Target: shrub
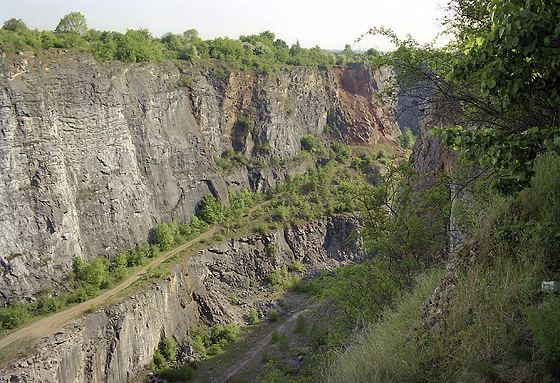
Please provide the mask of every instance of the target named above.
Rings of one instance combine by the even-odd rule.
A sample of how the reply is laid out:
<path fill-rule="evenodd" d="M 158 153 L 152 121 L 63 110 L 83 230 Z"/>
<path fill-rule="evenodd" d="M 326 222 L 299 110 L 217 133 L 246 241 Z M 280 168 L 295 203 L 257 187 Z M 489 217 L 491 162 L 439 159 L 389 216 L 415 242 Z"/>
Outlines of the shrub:
<path fill-rule="evenodd" d="M 277 252 L 277 248 L 276 244 L 274 244 L 268 243 L 270 244 L 266 244 L 265 248 L 268 255 L 271 256 L 275 255 Z"/>
<path fill-rule="evenodd" d="M 165 362 L 165 357 L 164 357 L 159 349 L 156 349 L 155 354 L 154 352 L 153 360 L 156 366 L 162 366 Z"/>
<path fill-rule="evenodd" d="M 160 253 L 160 248 L 159 244 L 154 244 L 150 246 L 149 257 L 154 258 L 152 257 L 157 257 Z"/>
<path fill-rule="evenodd" d="M 7 307 L 0 309 L 0 320 L 2 327 L 8 329 L 12 329 L 18 327 L 22 325 L 26 322 L 29 317 L 29 313 L 24 306 L 14 301 Z"/>
<path fill-rule="evenodd" d="M 346 161 L 350 157 L 352 153 L 352 149 L 350 147 L 343 144 L 339 142 L 333 142 L 331 146 L 332 149 L 336 155 L 336 160 L 341 163 Z"/>
<path fill-rule="evenodd" d="M 556 363 L 560 362 L 560 298 L 552 294 L 547 297 L 545 304 L 538 308 L 527 311 L 527 316 L 529 328 L 533 331 L 535 341 L 544 355 L 544 360 Z"/>
<path fill-rule="evenodd" d="M 190 363 L 186 363 L 178 369 L 169 368 L 169 367 L 162 369 L 159 373 L 163 379 L 170 381 L 174 381 L 193 380 L 195 373 L 195 368 Z"/>
<path fill-rule="evenodd" d="M 268 318 L 270 322 L 277 322 L 278 320 L 278 313 L 276 309 L 271 309 L 268 315 Z"/>
<path fill-rule="evenodd" d="M 288 219 L 290 214 L 290 210 L 287 206 L 283 205 L 280 205 L 276 207 L 274 217 L 276 221 L 284 222 Z"/>
<path fill-rule="evenodd" d="M 267 228 L 265 224 L 263 223 L 259 223 L 255 229 L 255 233 L 256 232 L 261 235 L 262 235 L 266 234 L 267 230 Z"/>
<path fill-rule="evenodd" d="M 290 343 L 288 338 L 287 337 L 284 333 L 282 333 L 279 338 L 278 346 L 278 350 L 281 352 L 286 352 L 290 350 Z"/>
<path fill-rule="evenodd" d="M 300 314 L 297 319 L 296 325 L 294 329 L 294 332 L 299 333 L 305 333 L 307 329 L 307 321 L 304 315 Z"/>
<path fill-rule="evenodd" d="M 225 325 L 220 335 L 220 340 L 224 340 L 228 343 L 232 343 L 236 341 L 239 337 L 239 333 L 240 331 L 238 326 L 234 323 L 230 323 Z"/>
<path fill-rule="evenodd" d="M 280 337 L 280 336 L 277 330 L 274 330 L 271 335 L 271 339 L 270 343 L 272 344 L 277 343 Z"/>
<path fill-rule="evenodd" d="M 241 303 L 239 297 L 234 294 L 230 294 L 229 297 L 232 303 L 232 304 L 236 305 L 240 305 Z"/>
<path fill-rule="evenodd" d="M 283 277 L 283 275 L 281 271 L 277 270 L 273 270 L 270 274 L 267 275 L 267 279 L 273 286 L 276 285 L 282 285 Z"/>
<path fill-rule="evenodd" d="M 251 120 L 248 116 L 242 116 L 238 118 L 237 123 L 243 130 L 247 131 L 251 131 L 253 127 L 253 124 Z"/>
<path fill-rule="evenodd" d="M 154 231 L 154 239 L 159 246 L 162 251 L 168 251 L 172 249 L 175 243 L 174 235 L 168 225 L 164 222 L 157 226 Z"/>
<path fill-rule="evenodd" d="M 55 313 L 61 310 L 65 306 L 66 302 L 62 299 L 58 297 L 42 297 L 38 303 L 38 314 L 42 315 L 43 314 L 50 314 Z"/>
<path fill-rule="evenodd" d="M 208 353 L 211 355 L 218 355 L 222 353 L 223 351 L 222 345 L 215 343 L 208 348 Z"/>
<path fill-rule="evenodd" d="M 91 263 L 84 266 L 78 276 L 81 280 L 97 288 L 99 288 L 106 279 L 108 277 L 106 268 L 106 264 L 104 260 L 100 258 L 95 258 Z"/>
<path fill-rule="evenodd" d="M 302 149 L 312 153 L 318 151 L 319 144 L 317 138 L 310 134 L 309 134 L 301 138 L 301 145 Z"/>
<path fill-rule="evenodd" d="M 412 149 L 412 146 L 413 148 L 415 142 L 415 138 L 410 128 L 406 127 L 405 127 L 403 132 L 401 136 L 399 136 L 397 140 L 400 146 L 405 149 Z"/>
<path fill-rule="evenodd" d="M 177 348 L 177 344 L 174 338 L 172 337 L 166 337 L 163 342 L 160 348 L 161 348 L 161 352 L 165 359 L 170 362 L 176 360 Z"/>
<path fill-rule="evenodd" d="M 252 307 L 248 315 L 249 323 L 253 325 L 258 323 L 260 322 L 257 311 L 253 308 Z"/>
<path fill-rule="evenodd" d="M 218 242 L 220 242 L 224 241 L 225 237 L 223 234 L 219 233 L 218 233 L 214 235 L 214 240 Z"/>
<path fill-rule="evenodd" d="M 288 271 L 301 273 L 304 271 L 304 267 L 302 262 L 298 260 L 296 260 L 296 261 L 289 265 L 288 267 Z"/>
<path fill-rule="evenodd" d="M 191 343 L 191 347 L 192 347 L 194 351 L 200 354 L 204 357 L 206 356 L 207 352 L 207 350 L 203 337 L 199 335 L 195 336 Z"/>
<path fill-rule="evenodd" d="M 198 213 L 198 217 L 205 222 L 210 225 L 220 222 L 223 218 L 223 212 L 222 207 L 219 201 L 211 194 L 207 194 L 199 204 Z"/>

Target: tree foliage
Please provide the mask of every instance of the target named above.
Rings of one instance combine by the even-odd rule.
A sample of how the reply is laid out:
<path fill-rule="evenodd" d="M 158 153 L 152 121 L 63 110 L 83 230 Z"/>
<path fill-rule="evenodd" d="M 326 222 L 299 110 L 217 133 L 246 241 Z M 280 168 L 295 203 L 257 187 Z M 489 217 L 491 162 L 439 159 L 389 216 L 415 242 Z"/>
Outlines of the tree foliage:
<path fill-rule="evenodd" d="M 2 29 L 8 31 L 17 32 L 18 30 L 23 31 L 28 31 L 28 27 L 26 25 L 21 19 L 12 18 L 4 22 Z"/>
<path fill-rule="evenodd" d="M 360 234 L 364 249 L 372 254 L 371 258 L 360 264 L 341 268 L 322 277 L 323 290 L 322 297 L 334 302 L 335 314 L 327 319 L 332 341 L 336 343 L 357 325 L 375 321 L 384 309 L 399 293 L 410 289 L 416 276 L 422 271 L 434 266 L 442 256 L 450 213 L 450 199 L 447 176 L 440 174 L 430 174 L 421 177 L 405 163 L 395 166 L 389 166 L 387 174 L 380 177 L 376 186 L 365 185 L 352 188 L 349 192 L 351 198 L 358 202 L 363 225 Z"/>
<path fill-rule="evenodd" d="M 207 194 L 199 204 L 198 212 L 197 216 L 205 222 L 211 225 L 220 222 L 224 217 L 224 213 L 220 201 L 215 197 L 211 194 Z"/>
<path fill-rule="evenodd" d="M 312 66 L 330 66 L 341 63 L 339 55 L 316 47 L 309 49 L 302 48 L 298 42 L 290 47 L 285 41 L 277 38 L 274 33 L 267 31 L 254 35 L 241 36 L 237 39 L 218 37 L 211 40 L 202 40 L 195 29 L 189 29 L 181 34 L 166 33 L 160 38 L 153 37 L 150 32 L 144 29 L 128 29 L 126 33 L 88 29 L 85 17 L 79 12 L 72 12 L 61 19 L 54 32 L 33 30 L 29 30 L 23 21 L 13 18 L 6 21 L 0 32 L 0 47 L 4 52 L 9 52 L 55 48 L 74 48 L 91 53 L 98 61 L 117 60 L 125 62 L 158 62 L 164 60 L 184 60 L 190 62 L 213 59 L 226 63 L 228 67 L 240 70 L 252 69 L 266 74 L 277 70 L 283 65 Z M 342 62 L 352 62 L 354 57 L 344 57 Z"/>
<path fill-rule="evenodd" d="M 54 32 L 61 33 L 75 33 L 81 36 L 84 36 L 87 30 L 87 24 L 85 16 L 79 12 L 71 12 L 63 17 L 58 24 Z"/>
<path fill-rule="evenodd" d="M 399 144 L 402 148 L 407 149 L 412 149 L 412 146 L 413 148 L 415 142 L 415 138 L 410 128 L 406 127 L 405 127 L 401 136 L 399 136 L 398 141 Z"/>
<path fill-rule="evenodd" d="M 533 170 L 534 159 L 541 153 L 548 151 L 560 152 L 560 130 L 557 122 L 560 109 L 559 78 L 560 28 L 557 23 L 560 16 L 560 3 L 540 0 L 493 1 L 488 4 L 479 0 L 451 0 L 447 6 L 448 14 L 443 22 L 455 39 L 445 48 L 437 49 L 430 45 L 420 45 L 411 38 L 400 40 L 392 31 L 381 28 L 374 29 L 369 33 L 385 35 L 397 46 L 397 50 L 373 58 L 375 65 L 393 65 L 397 70 L 395 84 L 404 89 L 426 88 L 431 94 L 429 101 L 435 106 L 430 109 L 440 121 L 440 127 L 432 131 L 447 146 L 461 151 L 466 159 L 497 170 L 501 178 L 495 185 L 504 192 L 513 192 L 527 186 Z"/>
<path fill-rule="evenodd" d="M 458 149 L 467 148 L 464 152 L 466 158 L 507 171 L 510 176 L 503 179 L 499 186 L 503 191 L 510 192 L 529 185 L 529 178 L 533 173 L 533 163 L 538 154 L 547 151 L 560 152 L 560 129 L 557 122 L 560 110 L 560 75 L 558 69 L 560 65 L 560 2 L 531 1 L 517 0 L 508 2 L 494 1 L 488 5 L 488 22 L 482 23 L 475 33 L 464 37 L 462 46 L 463 52 L 455 60 L 446 77 L 447 81 L 456 84 L 469 83 L 474 89 L 476 98 L 464 107 L 468 111 L 474 111 L 487 117 L 484 125 L 477 129 L 464 129 L 460 126 L 434 131 L 447 146 Z"/>
<path fill-rule="evenodd" d="M 162 251 L 167 251 L 172 249 L 175 243 L 174 234 L 167 223 L 163 222 L 155 228 L 154 234 L 154 238 L 155 242 L 159 245 Z"/>

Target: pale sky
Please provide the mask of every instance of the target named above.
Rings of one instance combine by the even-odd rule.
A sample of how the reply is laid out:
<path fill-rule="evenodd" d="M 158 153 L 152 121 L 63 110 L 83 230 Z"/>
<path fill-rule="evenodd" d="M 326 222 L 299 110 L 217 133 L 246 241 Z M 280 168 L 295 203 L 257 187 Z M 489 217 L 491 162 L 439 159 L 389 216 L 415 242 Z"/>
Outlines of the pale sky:
<path fill-rule="evenodd" d="M 86 17 L 88 27 L 93 29 L 124 32 L 128 29 L 146 28 L 157 38 L 168 32 L 179 34 L 189 29 L 196 29 L 202 39 L 212 39 L 216 37 L 229 37 L 235 39 L 242 35 L 257 34 L 268 29 L 290 45 L 298 41 L 306 49 L 317 45 L 324 49 L 343 49 L 346 43 L 352 45 L 354 50 L 365 50 L 372 47 L 381 50 L 391 49 L 385 38 L 368 38 L 354 44 L 357 38 L 373 27 L 391 27 L 402 39 L 409 33 L 421 43 L 430 42 L 440 29 L 438 21 L 443 15 L 442 9 L 448 0 L 340 0 L 336 2 L 329 0 L 229 0 L 22 0 L 0 0 L 0 23 L 13 17 L 23 20 L 30 29 L 54 30 L 62 17 L 70 12 L 79 11 Z"/>

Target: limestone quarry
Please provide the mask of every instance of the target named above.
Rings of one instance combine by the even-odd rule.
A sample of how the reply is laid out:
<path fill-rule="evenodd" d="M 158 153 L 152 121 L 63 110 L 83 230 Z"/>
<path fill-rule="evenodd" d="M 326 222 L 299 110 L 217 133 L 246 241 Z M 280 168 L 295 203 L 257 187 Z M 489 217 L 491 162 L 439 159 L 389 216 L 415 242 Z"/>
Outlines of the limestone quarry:
<path fill-rule="evenodd" d="M 153 227 L 162 222 L 188 222 L 201 199 L 210 192 L 225 205 L 230 190 L 265 191 L 285 181 L 289 174 L 303 173 L 306 169 L 297 164 L 278 166 L 279 161 L 291 158 L 301 152 L 301 138 L 309 134 L 319 136 L 327 132 L 335 139 L 353 145 L 394 144 L 402 126 L 418 126 L 418 114 L 409 113 L 397 122 L 399 103 L 383 102 L 377 95 L 391 76 L 388 71 L 373 71 L 367 65 L 357 64 L 350 67 L 320 68 L 289 67 L 268 75 L 232 71 L 222 75 L 215 68 L 171 63 L 124 64 L 119 62 L 97 62 L 88 54 L 54 49 L 41 55 L 21 54 L 2 58 L 0 81 L 0 219 L 4 231 L 0 239 L 0 301 L 28 300 L 41 290 L 63 286 L 62 278 L 71 271 L 75 257 L 90 261 L 98 257 L 111 257 L 151 238 Z M 171 335 L 182 345 L 201 316 L 211 323 L 241 322 L 249 307 L 232 305 L 226 297 L 234 290 L 245 296 L 247 303 L 256 292 L 246 288 L 246 280 L 262 281 L 269 272 L 300 260 L 311 270 L 330 268 L 361 259 L 359 246 L 347 239 L 358 224 L 353 218 L 342 216 L 279 229 L 261 236 L 237 238 L 211 247 L 172 267 L 172 274 L 129 296 L 80 317 L 55 333 L 33 341 L 34 352 L 1 369 L 2 381 L 127 382 L 148 364 L 160 340 Z M 229 147 L 253 160 L 249 164 L 225 173 L 216 166 L 216 160 Z M 278 250 L 273 257 L 264 250 L 267 243 L 274 243 Z M 254 302 L 254 308 L 267 309 L 266 302 Z"/>

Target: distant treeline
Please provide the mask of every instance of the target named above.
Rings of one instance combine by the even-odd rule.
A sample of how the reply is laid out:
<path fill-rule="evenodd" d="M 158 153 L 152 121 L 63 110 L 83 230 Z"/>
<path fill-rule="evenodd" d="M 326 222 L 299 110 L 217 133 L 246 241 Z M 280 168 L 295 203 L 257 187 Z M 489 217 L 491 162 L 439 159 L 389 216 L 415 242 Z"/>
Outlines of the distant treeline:
<path fill-rule="evenodd" d="M 0 49 L 7 53 L 55 48 L 75 49 L 90 53 L 99 61 L 117 60 L 128 63 L 139 62 L 158 62 L 168 60 L 181 60 L 192 62 L 208 59 L 215 59 L 228 63 L 239 70 L 255 69 L 265 73 L 273 72 L 281 65 L 308 66 L 324 66 L 343 65 L 357 60 L 349 44 L 341 53 L 325 51 L 317 46 L 310 49 L 302 48 L 298 42 L 290 46 L 285 41 L 276 38 L 274 33 L 266 31 L 257 35 L 241 36 L 237 39 L 219 37 L 212 40 L 202 40 L 195 29 L 188 30 L 181 34 L 168 33 L 160 38 L 155 38 L 147 29 L 129 30 L 125 33 L 102 31 L 87 28 L 85 17 L 80 12 L 74 12 L 62 18 L 55 31 L 30 30 L 22 20 L 13 18 L 5 22 L 0 32 Z M 377 55 L 377 51 L 370 49 L 366 54 Z"/>

